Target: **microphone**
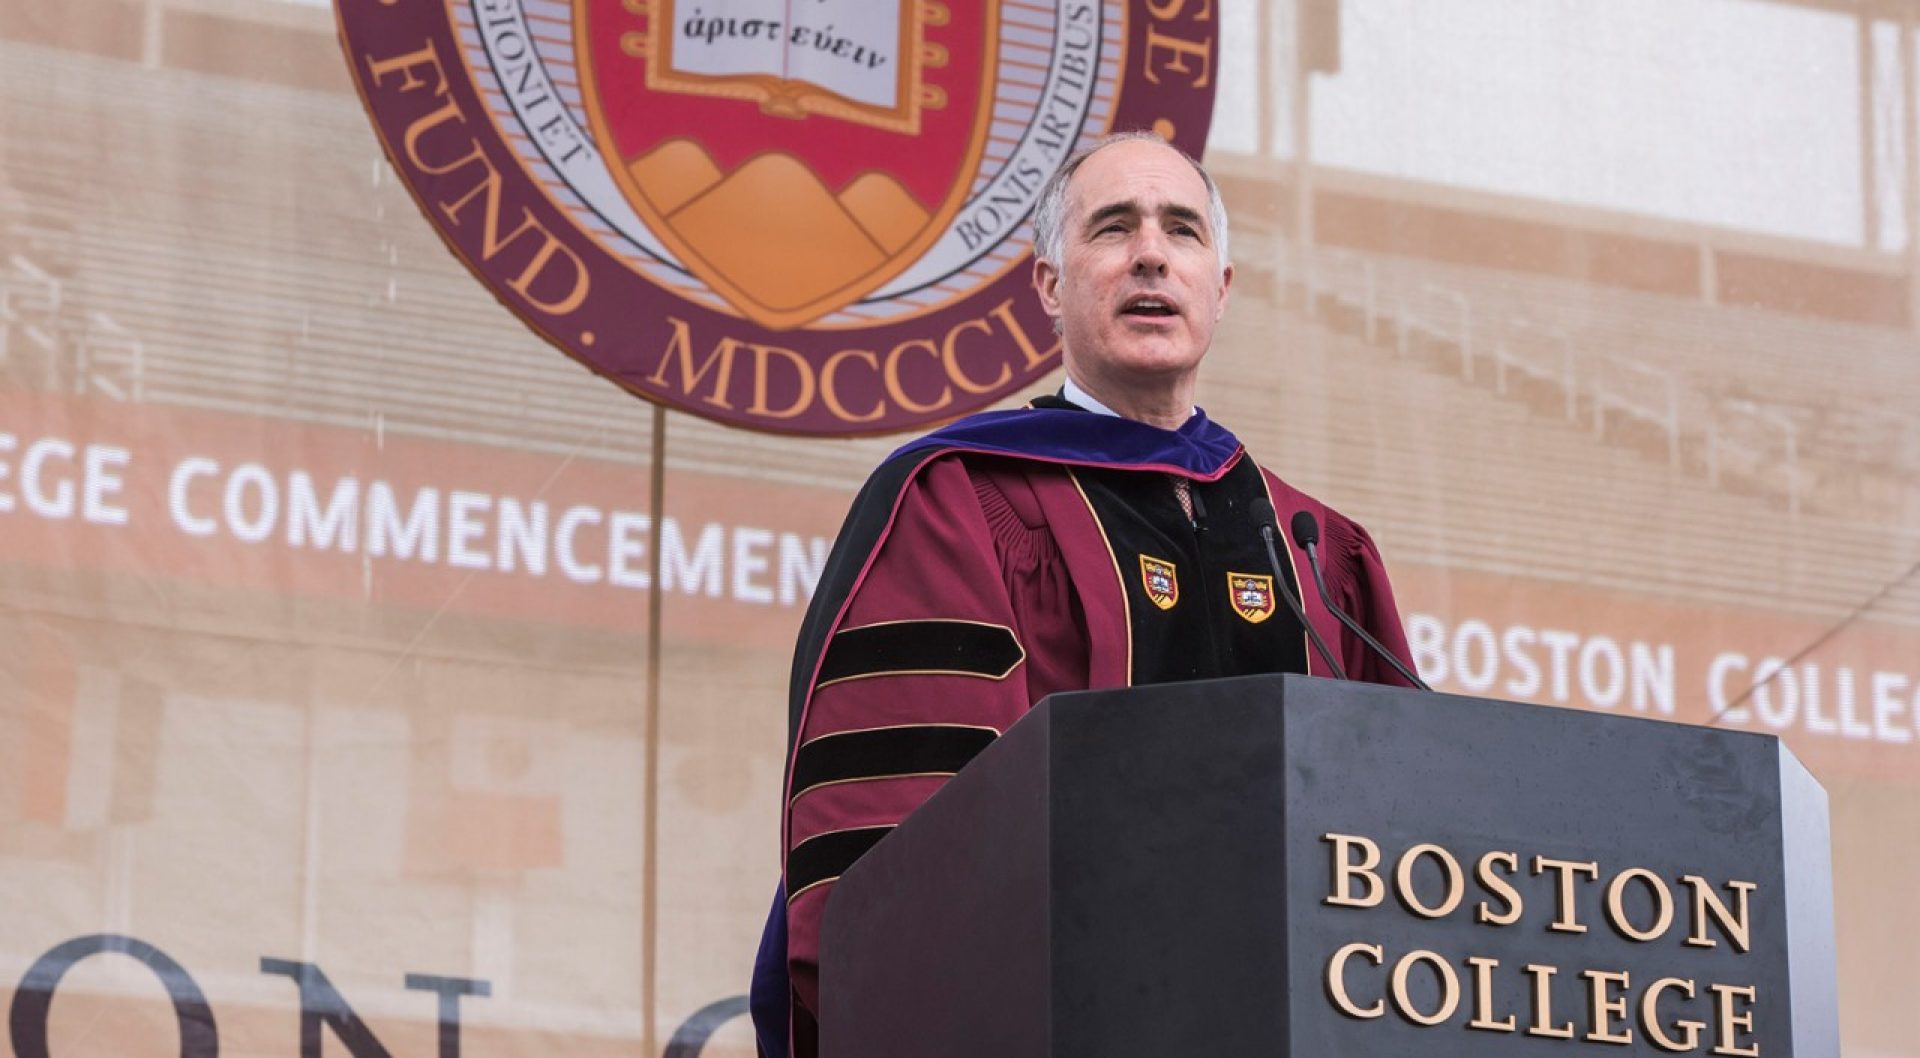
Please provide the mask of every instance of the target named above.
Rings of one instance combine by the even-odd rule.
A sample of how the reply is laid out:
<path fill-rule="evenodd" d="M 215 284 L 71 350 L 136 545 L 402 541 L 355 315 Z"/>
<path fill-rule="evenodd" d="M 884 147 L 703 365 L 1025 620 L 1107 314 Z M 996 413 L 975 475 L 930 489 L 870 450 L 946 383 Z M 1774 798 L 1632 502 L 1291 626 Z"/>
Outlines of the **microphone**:
<path fill-rule="evenodd" d="M 1277 514 L 1271 501 L 1264 496 L 1258 496 L 1252 502 L 1250 512 L 1263 540 L 1277 586 L 1277 592 L 1286 602 L 1290 610 L 1305 630 L 1314 648 L 1332 673 L 1340 680 L 1349 680 L 1347 674 L 1307 617 L 1301 603 L 1288 588 L 1288 581 L 1278 560 L 1274 539 L 1277 522 Z"/>
<path fill-rule="evenodd" d="M 1431 691 L 1430 687 L 1395 656 L 1334 603 L 1329 593 L 1318 557 L 1319 525 L 1312 513 L 1303 510 L 1296 513 L 1291 520 L 1290 527 L 1293 541 L 1306 553 L 1319 596 L 1327 609 L 1345 626 L 1412 685 L 1422 690 Z"/>

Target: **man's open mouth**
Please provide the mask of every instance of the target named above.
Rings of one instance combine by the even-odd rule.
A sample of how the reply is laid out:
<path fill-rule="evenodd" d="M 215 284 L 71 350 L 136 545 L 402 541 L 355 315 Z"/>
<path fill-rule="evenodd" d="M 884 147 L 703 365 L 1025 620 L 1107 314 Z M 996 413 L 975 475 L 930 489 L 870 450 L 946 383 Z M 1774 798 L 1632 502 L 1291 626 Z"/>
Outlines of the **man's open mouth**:
<path fill-rule="evenodd" d="M 1167 317 L 1177 315 L 1177 310 L 1170 301 L 1155 296 L 1143 295 L 1128 299 L 1121 310 L 1124 315 L 1140 317 Z"/>

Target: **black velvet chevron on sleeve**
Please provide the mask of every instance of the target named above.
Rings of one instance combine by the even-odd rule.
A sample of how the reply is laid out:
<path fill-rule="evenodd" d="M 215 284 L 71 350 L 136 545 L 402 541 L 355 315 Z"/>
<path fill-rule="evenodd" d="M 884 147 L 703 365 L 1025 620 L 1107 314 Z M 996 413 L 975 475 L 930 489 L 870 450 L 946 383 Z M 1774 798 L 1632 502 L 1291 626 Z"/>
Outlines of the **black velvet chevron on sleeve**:
<path fill-rule="evenodd" d="M 792 790 L 795 798 L 812 788 L 835 783 L 916 775 L 950 775 L 959 771 L 998 736 L 992 728 L 956 725 L 929 724 L 900 726 L 835 733 L 814 739 L 799 747 L 793 766 Z"/>
<path fill-rule="evenodd" d="M 1024 652 L 1013 632 L 1007 627 L 960 620 L 927 619 L 890 622 L 842 630 L 833 636 L 820 667 L 818 682 L 821 686 L 841 680 L 905 673 L 948 673 L 995 679 L 1005 678 L 1024 658 Z"/>
<path fill-rule="evenodd" d="M 887 825 L 836 831 L 818 835 L 799 844 L 790 853 L 787 861 L 786 884 L 789 903 L 802 892 L 815 885 L 837 878 L 894 827 Z"/>

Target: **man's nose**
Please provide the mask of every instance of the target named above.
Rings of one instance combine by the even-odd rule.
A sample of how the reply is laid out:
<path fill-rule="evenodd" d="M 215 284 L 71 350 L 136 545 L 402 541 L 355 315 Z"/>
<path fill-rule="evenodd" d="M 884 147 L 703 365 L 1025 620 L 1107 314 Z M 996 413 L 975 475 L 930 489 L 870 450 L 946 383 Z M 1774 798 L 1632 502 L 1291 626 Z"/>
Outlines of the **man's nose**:
<path fill-rule="evenodd" d="M 1162 239 L 1148 228 L 1143 228 L 1135 240 L 1132 271 L 1137 275 L 1156 275 L 1163 276 L 1167 274 L 1168 263 Z"/>

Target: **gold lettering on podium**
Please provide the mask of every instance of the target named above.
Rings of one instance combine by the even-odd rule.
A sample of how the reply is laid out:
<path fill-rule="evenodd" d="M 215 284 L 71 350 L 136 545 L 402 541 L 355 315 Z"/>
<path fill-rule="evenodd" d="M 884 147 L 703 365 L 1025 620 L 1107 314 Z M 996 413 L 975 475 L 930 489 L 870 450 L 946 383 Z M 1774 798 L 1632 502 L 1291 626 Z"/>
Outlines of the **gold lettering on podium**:
<path fill-rule="evenodd" d="M 1435 842 L 1413 842 L 1396 854 L 1371 836 L 1330 831 L 1320 836 L 1328 855 L 1327 891 L 1319 904 L 1340 916 L 1365 915 L 1376 925 L 1395 915 L 1405 924 L 1448 919 L 1491 929 L 1520 928 L 1559 937 L 1544 951 L 1620 951 L 1621 942 L 1669 949 L 1677 961 L 1702 958 L 1688 951 L 1725 945 L 1738 957 L 1752 952 L 1752 906 L 1757 883 L 1735 880 L 1715 884 L 1700 874 L 1667 875 L 1647 866 L 1613 867 L 1591 860 L 1491 848 L 1471 858 Z M 1360 1022 L 1388 1017 L 1422 1028 L 1454 1024 L 1475 1031 L 1632 1047 L 1644 1042 L 1661 1053 L 1759 1058 L 1763 1047 L 1755 1032 L 1758 987 L 1748 983 L 1702 980 L 1703 973 L 1647 973 L 1563 958 L 1503 960 L 1480 953 L 1452 953 L 1416 945 L 1397 952 L 1376 938 L 1339 944 L 1325 963 L 1324 990 L 1335 1010 Z M 1580 910 L 1596 906 L 1611 930 L 1591 934 Z M 1718 977 L 1731 966 L 1722 959 L 1712 964 Z M 1684 931 L 1675 926 L 1683 912 L 1688 918 Z"/>

